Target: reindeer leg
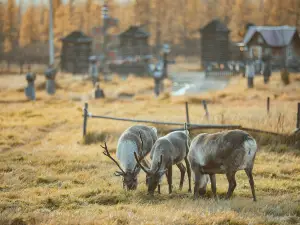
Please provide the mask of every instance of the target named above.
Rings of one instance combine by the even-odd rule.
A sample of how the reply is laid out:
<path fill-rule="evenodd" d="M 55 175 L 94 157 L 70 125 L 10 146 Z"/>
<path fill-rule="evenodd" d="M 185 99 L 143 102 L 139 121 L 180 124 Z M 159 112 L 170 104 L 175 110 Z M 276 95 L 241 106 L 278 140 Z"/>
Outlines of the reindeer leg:
<path fill-rule="evenodd" d="M 186 170 L 186 169 L 182 163 L 178 163 L 177 166 L 179 169 L 181 173 L 181 175 L 179 189 L 181 191 L 183 186 L 184 178 Z"/>
<path fill-rule="evenodd" d="M 209 174 L 211 183 L 211 188 L 215 199 L 217 200 L 216 187 L 216 175 L 214 174 Z"/>
<path fill-rule="evenodd" d="M 255 192 L 254 183 L 252 172 L 252 168 L 248 169 L 245 169 L 245 171 L 248 177 L 250 186 L 251 188 L 252 195 L 253 197 L 253 201 L 256 201 L 256 196 Z"/>
<path fill-rule="evenodd" d="M 167 179 L 168 177 L 167 181 L 168 179 L 169 190 L 169 194 L 173 193 L 172 192 L 172 166 L 171 164 L 168 168 L 168 174 Z"/>
<path fill-rule="evenodd" d="M 236 184 L 235 175 L 236 171 L 232 172 L 230 172 L 226 173 L 226 176 L 229 183 L 228 191 L 226 196 L 225 199 L 230 199 L 230 197 L 231 197 L 234 190 L 236 186 Z"/>
<path fill-rule="evenodd" d="M 187 158 L 187 157 L 184 158 L 186 165 L 186 166 L 188 177 L 189 187 L 188 192 L 191 193 L 192 192 L 191 187 L 191 171 L 190 164 Z"/>
<path fill-rule="evenodd" d="M 160 184 L 158 184 L 158 194 L 161 194 L 160 189 Z"/>
<path fill-rule="evenodd" d="M 200 171 L 194 171 L 194 177 L 195 175 L 194 180 L 195 180 L 194 191 L 194 200 L 196 200 L 199 196 L 200 180 L 200 175 L 201 177 Z"/>

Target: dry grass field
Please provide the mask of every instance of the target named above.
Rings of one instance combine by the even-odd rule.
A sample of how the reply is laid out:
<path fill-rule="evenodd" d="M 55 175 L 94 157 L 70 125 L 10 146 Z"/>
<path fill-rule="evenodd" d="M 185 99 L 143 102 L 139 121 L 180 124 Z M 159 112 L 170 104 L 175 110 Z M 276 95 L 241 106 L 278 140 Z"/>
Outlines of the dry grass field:
<path fill-rule="evenodd" d="M 239 77 L 233 79 L 225 90 L 195 96 L 173 97 L 166 93 L 155 99 L 152 94 L 153 82 L 150 78 L 138 78 L 131 76 L 126 81 L 115 77 L 112 81 L 100 84 L 108 98 L 101 100 L 92 99 L 92 82 L 61 73 L 56 79 L 59 87 L 55 96 L 48 96 L 44 90 L 44 78 L 41 74 L 37 79 L 37 99 L 34 103 L 26 100 L 23 89 L 26 84 L 24 77 L 2 75 L 0 79 L 0 224 L 187 224 L 228 224 L 232 225 L 255 224 L 300 224 L 300 149 L 293 145 L 288 145 L 272 136 L 256 134 L 260 147 L 254 167 L 254 176 L 258 201 L 252 202 L 250 189 L 246 175 L 242 172 L 237 173 L 237 186 L 232 200 L 226 201 L 221 198 L 218 202 L 214 201 L 209 191 L 207 198 L 194 201 L 191 194 L 187 193 L 187 182 L 182 191 L 178 191 L 179 179 L 179 171 L 174 168 L 174 194 L 168 195 L 166 180 L 163 181 L 162 194 L 150 198 L 146 193 L 145 174 L 140 172 L 138 191 L 123 192 L 120 178 L 113 175 L 116 168 L 112 162 L 102 154 L 101 144 L 106 139 L 110 151 L 114 154 L 119 135 L 133 123 L 98 119 L 88 119 L 88 137 L 82 140 L 82 108 L 85 101 L 89 101 L 89 109 L 93 114 L 142 119 L 185 122 L 185 101 L 190 102 L 190 118 L 192 123 L 239 124 L 244 126 L 282 133 L 291 133 L 296 127 L 296 106 L 300 99 L 300 75 L 293 75 L 291 84 L 287 86 L 282 85 L 278 74 L 274 74 L 269 85 L 264 85 L 261 77 L 255 80 L 255 89 L 246 90 L 246 79 Z M 227 182 L 225 176 L 217 175 L 218 194 L 222 197 L 227 191 Z M 207 122 L 201 102 L 202 98 L 207 100 L 211 119 Z M 271 114 L 266 113 L 266 99 L 269 95 L 271 99 Z M 174 127 L 157 126 L 161 134 Z"/>

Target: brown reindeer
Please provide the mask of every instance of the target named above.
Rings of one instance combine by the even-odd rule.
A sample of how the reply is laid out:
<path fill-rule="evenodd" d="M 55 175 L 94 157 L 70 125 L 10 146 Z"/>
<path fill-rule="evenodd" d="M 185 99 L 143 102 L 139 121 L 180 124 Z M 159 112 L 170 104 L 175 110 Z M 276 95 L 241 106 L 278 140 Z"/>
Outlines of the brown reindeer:
<path fill-rule="evenodd" d="M 208 178 L 207 174 L 209 175 L 211 182 L 211 187 L 215 198 L 217 198 L 216 193 L 216 179 L 215 174 L 226 174 L 229 185 L 226 199 L 230 198 L 236 186 L 235 174 L 239 170 L 244 170 L 248 177 L 252 192 L 253 200 L 256 201 L 253 176 L 252 174 L 253 166 L 257 149 L 257 145 L 255 139 L 246 132 L 239 130 L 230 130 L 232 131 L 227 131 L 210 134 L 205 133 L 197 136 L 192 141 L 188 157 L 195 177 L 194 198 L 196 198 L 200 195 L 204 195 L 206 191 L 206 187 L 208 182 Z"/>
<path fill-rule="evenodd" d="M 181 173 L 181 176 L 179 188 L 181 190 L 183 185 L 186 168 L 187 170 L 189 181 L 189 192 L 191 192 L 191 174 L 190 167 L 189 163 L 187 159 L 188 149 L 187 143 L 188 135 L 188 131 L 176 131 L 168 134 L 158 139 L 152 148 L 150 155 L 151 160 L 152 160 L 150 168 L 145 168 L 140 162 L 136 153 L 134 153 L 137 162 L 143 171 L 147 174 L 146 183 L 148 187 L 148 193 L 153 195 L 157 186 L 160 194 L 160 182 L 163 176 L 166 172 L 169 188 L 169 193 L 173 192 L 172 191 L 172 166 L 176 164 L 179 169 Z M 184 167 L 182 161 L 185 160 L 187 168 Z"/>

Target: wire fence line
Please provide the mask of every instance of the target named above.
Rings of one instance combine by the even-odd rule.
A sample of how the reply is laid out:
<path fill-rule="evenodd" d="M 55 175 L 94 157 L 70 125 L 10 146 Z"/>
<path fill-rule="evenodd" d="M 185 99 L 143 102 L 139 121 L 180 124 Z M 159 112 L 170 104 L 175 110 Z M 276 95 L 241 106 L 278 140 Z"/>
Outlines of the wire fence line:
<path fill-rule="evenodd" d="M 103 116 L 93 115 L 90 113 L 88 113 L 88 117 L 93 118 L 98 118 L 114 120 L 130 122 L 145 123 L 155 124 L 164 125 L 184 125 L 185 122 L 179 123 L 181 122 L 168 122 L 152 120 L 131 119 L 126 118 L 122 118 L 107 116 Z M 239 128 L 242 126 L 238 125 L 226 125 L 220 124 L 222 125 L 216 124 L 189 124 L 191 123 L 187 124 L 191 127 L 204 128 L 224 128 L 228 127 L 233 128 Z"/>
<path fill-rule="evenodd" d="M 298 103 L 297 127 L 295 132 L 292 134 L 283 134 L 269 131 L 259 130 L 261 129 L 250 128 L 244 127 L 240 125 L 224 124 L 196 124 L 190 123 L 188 105 L 187 101 L 185 104 L 186 112 L 186 122 L 170 122 L 163 121 L 149 120 L 135 119 L 123 118 L 108 116 L 94 115 L 90 112 L 88 112 L 88 103 L 85 103 L 85 105 L 83 109 L 83 136 L 87 135 L 86 134 L 87 126 L 87 119 L 90 118 L 96 118 L 113 120 L 120 121 L 140 123 L 145 123 L 162 125 L 179 126 L 183 126 L 183 127 L 175 129 L 169 130 L 171 131 L 184 130 L 184 124 L 186 123 L 187 125 L 188 130 L 207 129 L 240 129 L 245 131 L 261 133 L 280 136 L 284 137 L 291 136 L 295 136 L 299 131 L 300 109 L 300 103 Z M 208 112 L 206 104 L 204 104 L 204 108 L 207 114 L 208 114 Z"/>

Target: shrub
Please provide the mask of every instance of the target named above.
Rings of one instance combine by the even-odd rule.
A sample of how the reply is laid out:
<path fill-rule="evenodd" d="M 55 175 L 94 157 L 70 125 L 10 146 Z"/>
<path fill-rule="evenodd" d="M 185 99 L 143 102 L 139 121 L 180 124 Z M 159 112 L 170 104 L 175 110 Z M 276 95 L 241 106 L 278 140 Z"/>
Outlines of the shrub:
<path fill-rule="evenodd" d="M 287 85 L 290 83 L 289 74 L 288 70 L 286 68 L 282 70 L 281 73 L 281 79 L 284 84 Z"/>

